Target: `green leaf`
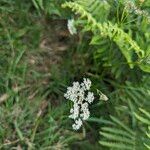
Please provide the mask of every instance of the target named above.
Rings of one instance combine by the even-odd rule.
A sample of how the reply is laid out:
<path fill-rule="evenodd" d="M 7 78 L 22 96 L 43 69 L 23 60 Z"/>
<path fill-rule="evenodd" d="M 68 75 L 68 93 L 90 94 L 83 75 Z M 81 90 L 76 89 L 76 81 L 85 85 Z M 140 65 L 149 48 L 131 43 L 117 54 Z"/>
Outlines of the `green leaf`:
<path fill-rule="evenodd" d="M 123 128 L 130 133 L 130 134 L 135 135 L 133 131 L 128 127 L 116 118 L 112 116 L 110 116 L 113 121 Z"/>
<path fill-rule="evenodd" d="M 150 125 L 150 120 L 146 119 L 144 118 L 146 117 L 143 117 L 135 113 L 134 113 L 137 119 L 144 123 L 148 125 Z"/>
<path fill-rule="evenodd" d="M 100 141 L 99 143 L 104 146 L 106 146 L 112 148 L 116 148 L 122 150 L 134 150 L 132 146 L 126 144 L 120 143 L 110 142 L 104 141 Z"/>

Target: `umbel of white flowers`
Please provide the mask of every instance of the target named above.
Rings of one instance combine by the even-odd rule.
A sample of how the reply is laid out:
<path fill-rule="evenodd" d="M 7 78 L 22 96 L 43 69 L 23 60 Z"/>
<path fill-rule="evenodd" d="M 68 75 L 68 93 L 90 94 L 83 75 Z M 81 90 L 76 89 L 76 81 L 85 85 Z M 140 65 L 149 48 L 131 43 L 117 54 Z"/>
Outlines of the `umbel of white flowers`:
<path fill-rule="evenodd" d="M 67 92 L 64 95 L 65 98 L 73 102 L 73 106 L 70 110 L 70 113 L 69 118 L 72 118 L 74 120 L 74 124 L 72 126 L 74 130 L 79 130 L 83 123 L 83 121 L 88 119 L 90 115 L 89 106 L 93 101 L 94 99 L 94 93 L 89 91 L 91 87 L 91 81 L 89 79 L 83 78 L 83 82 L 81 83 L 77 82 L 73 82 L 73 86 L 67 88 Z"/>

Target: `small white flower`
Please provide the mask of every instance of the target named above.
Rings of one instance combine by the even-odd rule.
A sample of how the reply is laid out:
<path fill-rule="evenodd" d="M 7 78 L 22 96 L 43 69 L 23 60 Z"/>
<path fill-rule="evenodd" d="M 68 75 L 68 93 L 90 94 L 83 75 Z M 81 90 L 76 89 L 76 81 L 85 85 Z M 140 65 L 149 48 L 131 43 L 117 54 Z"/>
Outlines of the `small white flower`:
<path fill-rule="evenodd" d="M 85 93 L 83 89 L 79 89 L 81 90 L 78 92 L 78 104 L 82 104 L 83 100 L 84 102 L 84 97 Z"/>
<path fill-rule="evenodd" d="M 86 96 L 85 101 L 89 102 L 87 103 L 92 103 L 94 99 L 94 94 L 92 92 L 88 92 L 87 97 Z"/>
<path fill-rule="evenodd" d="M 82 125 L 83 124 L 81 119 L 80 118 L 77 120 L 75 120 L 75 122 L 72 126 L 74 130 L 76 130 L 80 129 L 80 128 Z"/>
<path fill-rule="evenodd" d="M 88 103 L 86 101 L 83 105 L 82 103 L 81 109 L 83 113 L 79 116 L 81 116 L 83 120 L 87 120 L 89 118 L 90 114 L 90 112 L 88 108 Z"/>
<path fill-rule="evenodd" d="M 71 115 L 68 117 L 74 119 L 78 118 L 79 114 L 79 108 L 80 108 L 78 104 L 76 103 L 74 103 L 73 109 L 72 107 L 70 111 Z"/>
<path fill-rule="evenodd" d="M 74 104 L 73 103 L 73 108 L 70 109 L 70 113 L 69 118 L 74 119 L 75 122 L 72 126 L 74 130 L 77 130 L 82 126 L 83 122 L 81 121 L 86 120 L 90 117 L 89 104 L 91 104 L 92 103 L 94 99 L 94 93 L 87 91 L 90 90 L 91 85 L 91 81 L 88 79 L 84 78 L 82 83 L 81 84 L 78 82 L 73 82 L 73 86 L 67 88 L 67 92 L 64 95 L 65 98 L 72 101 Z"/>
<path fill-rule="evenodd" d="M 83 89 L 84 91 L 85 89 L 85 91 L 90 89 L 91 85 L 91 81 L 89 79 L 83 78 L 83 83 L 81 83 L 81 85 Z"/>
<path fill-rule="evenodd" d="M 79 95 L 77 95 L 80 90 L 80 86 L 79 82 L 73 82 L 73 86 L 72 87 L 68 87 L 67 90 L 67 91 L 64 95 L 65 98 L 70 100 L 74 102 L 78 101 L 77 100 L 77 96 Z"/>
<path fill-rule="evenodd" d="M 87 109 L 88 110 L 84 111 L 83 116 L 83 118 L 81 119 L 86 120 L 90 117 L 90 111 Z"/>
<path fill-rule="evenodd" d="M 77 31 L 74 24 L 75 23 L 74 19 L 69 19 L 68 22 L 67 27 L 68 25 L 68 29 L 71 35 L 78 33 L 77 32 Z"/>

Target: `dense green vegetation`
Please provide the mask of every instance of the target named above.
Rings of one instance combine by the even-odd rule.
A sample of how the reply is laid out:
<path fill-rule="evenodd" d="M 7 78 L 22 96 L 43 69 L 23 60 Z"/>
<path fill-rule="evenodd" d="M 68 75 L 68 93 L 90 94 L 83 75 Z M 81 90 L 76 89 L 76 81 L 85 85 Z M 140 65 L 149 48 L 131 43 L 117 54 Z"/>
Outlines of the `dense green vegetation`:
<path fill-rule="evenodd" d="M 150 0 L 49 0 L 0 0 L 0 98 L 0 149 L 5 150 L 64 150 L 68 149 L 103 150 L 150 150 Z M 92 82 L 92 90 L 95 98 L 93 103 L 89 106 L 90 114 L 89 119 L 85 121 L 81 129 L 76 131 L 72 129 L 72 121 L 69 117 L 72 103 L 64 98 L 64 94 L 69 86 L 75 81 L 82 81 L 83 78 L 89 78 Z M 109 98 L 105 101 L 101 99 L 102 92 Z"/>

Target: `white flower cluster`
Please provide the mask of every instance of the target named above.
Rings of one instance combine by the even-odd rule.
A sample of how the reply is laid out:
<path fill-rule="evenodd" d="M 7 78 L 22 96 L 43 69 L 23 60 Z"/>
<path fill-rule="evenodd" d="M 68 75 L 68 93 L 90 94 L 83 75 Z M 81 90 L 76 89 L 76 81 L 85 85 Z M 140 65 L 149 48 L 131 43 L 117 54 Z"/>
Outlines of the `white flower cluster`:
<path fill-rule="evenodd" d="M 70 33 L 72 35 L 77 33 L 77 31 L 74 24 L 75 24 L 75 23 L 74 19 L 69 19 L 68 22 L 67 26 Z"/>
<path fill-rule="evenodd" d="M 94 93 L 89 91 L 91 86 L 91 81 L 89 79 L 83 78 L 83 82 L 81 84 L 78 82 L 73 82 L 73 86 L 67 88 L 67 91 L 64 95 L 65 98 L 72 101 L 73 102 L 73 106 L 70 110 L 70 114 L 71 113 L 68 117 L 74 119 L 75 123 L 72 126 L 74 130 L 79 130 L 83 123 L 83 120 L 87 120 L 89 117 L 90 116 L 89 105 L 90 104 L 92 103 L 94 99 Z"/>
<path fill-rule="evenodd" d="M 147 18 L 147 19 L 150 24 L 150 16 L 148 12 L 144 10 L 139 9 L 135 4 L 133 1 L 125 1 L 125 7 L 128 12 L 133 12 L 137 15 L 143 16 L 143 17 Z"/>

